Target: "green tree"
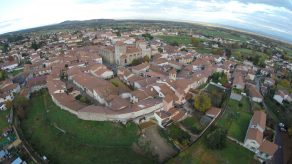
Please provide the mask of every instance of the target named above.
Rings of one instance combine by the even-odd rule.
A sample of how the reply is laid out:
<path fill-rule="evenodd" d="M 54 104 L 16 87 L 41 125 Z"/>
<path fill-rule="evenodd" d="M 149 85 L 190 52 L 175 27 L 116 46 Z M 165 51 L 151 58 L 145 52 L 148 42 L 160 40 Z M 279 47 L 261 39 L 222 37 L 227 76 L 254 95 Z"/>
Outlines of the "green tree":
<path fill-rule="evenodd" d="M 143 34 L 142 33 L 142 37 L 143 37 L 147 40 L 152 40 L 153 38 L 153 36 L 151 34 L 147 33 Z"/>
<path fill-rule="evenodd" d="M 287 89 L 290 88 L 290 82 L 286 79 L 282 79 L 284 80 L 279 81 L 278 86 L 282 87 Z"/>
<path fill-rule="evenodd" d="M 196 38 L 192 38 L 191 40 L 191 44 L 195 47 L 199 46 L 200 40 Z"/>
<path fill-rule="evenodd" d="M 216 128 L 216 129 L 207 134 L 206 138 L 204 140 L 205 145 L 210 149 L 223 149 L 225 147 L 226 143 L 227 134 L 227 130 L 222 128 Z"/>
<path fill-rule="evenodd" d="M 29 102 L 27 98 L 23 96 L 19 95 L 17 95 L 13 101 L 13 107 L 16 109 L 25 109 L 29 104 Z"/>
<path fill-rule="evenodd" d="M 220 79 L 219 77 L 219 82 L 223 85 L 227 84 L 228 83 L 228 79 L 226 74 L 222 72 L 221 75 Z"/>
<path fill-rule="evenodd" d="M 170 43 L 171 46 L 179 46 L 178 42 L 176 41 L 172 41 L 174 42 Z"/>
<path fill-rule="evenodd" d="M 292 136 L 292 128 L 290 128 L 292 127 L 288 128 L 288 135 Z"/>
<path fill-rule="evenodd" d="M 150 60 L 149 55 L 148 57 L 147 55 L 143 57 L 143 62 L 149 62 Z"/>
<path fill-rule="evenodd" d="M 234 54 L 234 56 L 238 59 L 242 59 L 242 56 L 240 51 L 236 51 Z"/>
<path fill-rule="evenodd" d="M 231 50 L 228 48 L 225 49 L 225 54 L 227 58 L 230 58 L 232 54 Z"/>
<path fill-rule="evenodd" d="M 203 112 L 207 112 L 205 111 L 211 107 L 211 101 L 210 97 L 206 94 L 204 93 L 200 93 L 202 94 L 197 95 L 194 100 L 194 105 L 195 109 L 200 111 Z"/>
<path fill-rule="evenodd" d="M 7 109 L 11 109 L 13 106 L 13 102 L 9 100 L 5 102 L 5 105 Z"/>
<path fill-rule="evenodd" d="M 7 79 L 6 78 L 6 72 L 4 70 L 0 69 L 0 81 Z"/>

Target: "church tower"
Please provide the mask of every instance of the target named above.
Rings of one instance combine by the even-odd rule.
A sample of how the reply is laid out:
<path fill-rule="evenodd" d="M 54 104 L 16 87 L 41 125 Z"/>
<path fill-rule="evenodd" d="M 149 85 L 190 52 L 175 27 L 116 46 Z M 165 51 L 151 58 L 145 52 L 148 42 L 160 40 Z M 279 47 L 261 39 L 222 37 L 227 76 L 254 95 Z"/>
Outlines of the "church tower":
<path fill-rule="evenodd" d="M 117 41 L 115 45 L 115 49 L 114 58 L 116 64 L 119 65 L 120 63 L 120 57 L 121 55 L 126 53 L 126 44 L 125 46 L 124 42 L 120 41 Z"/>

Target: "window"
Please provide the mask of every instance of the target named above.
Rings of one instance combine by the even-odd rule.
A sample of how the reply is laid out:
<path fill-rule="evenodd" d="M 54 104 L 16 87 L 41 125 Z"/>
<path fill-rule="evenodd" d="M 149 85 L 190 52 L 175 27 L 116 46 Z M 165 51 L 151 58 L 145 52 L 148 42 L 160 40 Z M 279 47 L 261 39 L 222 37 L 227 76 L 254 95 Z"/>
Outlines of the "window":
<path fill-rule="evenodd" d="M 127 63 L 127 59 L 125 59 L 125 65 Z"/>

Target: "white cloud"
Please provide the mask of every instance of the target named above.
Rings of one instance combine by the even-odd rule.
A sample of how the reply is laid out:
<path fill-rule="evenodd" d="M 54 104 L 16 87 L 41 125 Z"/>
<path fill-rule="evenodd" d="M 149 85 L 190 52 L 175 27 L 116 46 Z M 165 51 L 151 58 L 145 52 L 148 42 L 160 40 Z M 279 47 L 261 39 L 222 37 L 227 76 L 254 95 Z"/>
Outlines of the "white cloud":
<path fill-rule="evenodd" d="M 162 0 L 144 0 L 140 1 L 132 0 L 113 0 L 101 1 L 65 0 L 27 0 L 19 5 L 15 5 L 11 6 L 11 9 L 2 9 L 0 4 L 0 25 L 4 26 L 0 29 L 0 33 L 2 33 L 27 28 L 56 23 L 68 20 L 80 20 L 104 18 L 121 19 L 129 18 L 138 19 L 159 19 L 172 20 L 195 21 L 211 23 L 221 23 L 227 25 L 253 25 L 267 30 L 286 33 L 292 25 L 290 26 L 289 22 L 292 22 L 292 11 L 284 7 L 279 7 L 261 3 L 245 3 L 237 1 L 216 1 L 212 0 L 208 1 L 198 0 L 200 1 L 184 0 L 170 0 L 166 1 Z M 277 25 L 288 23 L 287 27 Z M 2 23 L 8 20 L 15 20 L 8 23 Z M 259 14 L 262 18 L 257 18 Z M 268 20 L 271 24 L 267 24 Z"/>

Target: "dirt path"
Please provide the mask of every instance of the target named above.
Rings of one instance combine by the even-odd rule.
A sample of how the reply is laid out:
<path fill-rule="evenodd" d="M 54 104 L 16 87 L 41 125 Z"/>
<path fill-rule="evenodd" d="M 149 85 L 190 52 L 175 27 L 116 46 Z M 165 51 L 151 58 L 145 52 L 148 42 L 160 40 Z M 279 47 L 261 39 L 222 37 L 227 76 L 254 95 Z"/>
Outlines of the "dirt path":
<path fill-rule="evenodd" d="M 160 136 L 157 125 L 150 127 L 146 129 L 145 130 L 145 140 L 149 141 L 150 145 L 149 145 L 153 152 L 154 151 L 156 155 L 157 153 L 160 162 L 162 162 L 167 159 L 171 157 L 177 153 L 175 149 L 168 143 L 167 142 L 165 139 Z"/>

